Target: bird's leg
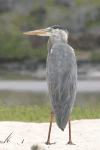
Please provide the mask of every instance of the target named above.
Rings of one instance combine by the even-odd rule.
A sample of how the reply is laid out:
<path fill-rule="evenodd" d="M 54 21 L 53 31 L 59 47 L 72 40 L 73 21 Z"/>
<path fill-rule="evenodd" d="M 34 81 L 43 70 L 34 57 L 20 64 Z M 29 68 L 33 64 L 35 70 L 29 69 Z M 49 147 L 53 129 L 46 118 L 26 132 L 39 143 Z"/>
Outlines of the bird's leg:
<path fill-rule="evenodd" d="M 52 108 L 51 109 L 51 117 L 49 130 L 48 137 L 46 145 L 47 143 L 47 145 L 50 144 L 50 136 L 52 124 L 54 115 Z"/>
<path fill-rule="evenodd" d="M 71 140 L 71 125 L 70 116 L 69 119 L 69 140 L 68 144 L 73 144 Z"/>

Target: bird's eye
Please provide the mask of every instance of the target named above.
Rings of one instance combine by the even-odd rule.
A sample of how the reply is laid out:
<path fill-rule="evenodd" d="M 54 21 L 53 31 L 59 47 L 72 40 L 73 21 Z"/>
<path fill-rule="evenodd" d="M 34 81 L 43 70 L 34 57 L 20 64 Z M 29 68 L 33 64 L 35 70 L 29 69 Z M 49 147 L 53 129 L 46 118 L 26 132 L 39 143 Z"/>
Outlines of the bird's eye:
<path fill-rule="evenodd" d="M 52 31 L 52 28 L 50 28 L 50 31 Z"/>

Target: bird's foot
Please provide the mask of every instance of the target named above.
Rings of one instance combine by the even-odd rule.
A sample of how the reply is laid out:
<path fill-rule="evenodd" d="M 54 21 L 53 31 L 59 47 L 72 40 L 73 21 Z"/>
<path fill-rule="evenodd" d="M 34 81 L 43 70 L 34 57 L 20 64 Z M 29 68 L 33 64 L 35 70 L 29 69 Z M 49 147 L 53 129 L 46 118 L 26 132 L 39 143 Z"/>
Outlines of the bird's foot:
<path fill-rule="evenodd" d="M 70 141 L 66 144 L 72 145 L 76 145 L 72 143 L 72 141 Z"/>
<path fill-rule="evenodd" d="M 47 142 L 44 143 L 47 145 L 57 144 L 55 143 L 57 142 L 51 143 L 47 141 Z"/>

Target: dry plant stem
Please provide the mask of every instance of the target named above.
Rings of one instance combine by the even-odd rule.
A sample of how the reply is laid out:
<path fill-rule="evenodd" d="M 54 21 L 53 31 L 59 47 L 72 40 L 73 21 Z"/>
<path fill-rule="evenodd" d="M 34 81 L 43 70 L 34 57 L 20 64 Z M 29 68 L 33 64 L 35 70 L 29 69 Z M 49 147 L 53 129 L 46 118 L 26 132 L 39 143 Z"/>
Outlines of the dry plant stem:
<path fill-rule="evenodd" d="M 52 124 L 53 120 L 54 114 L 52 110 L 52 107 L 51 109 L 51 117 L 49 130 L 47 142 L 46 144 L 48 144 L 46 145 L 50 144 L 50 137 Z"/>
<path fill-rule="evenodd" d="M 4 142 L 4 143 L 8 142 L 13 132 L 12 132 L 6 139 Z"/>

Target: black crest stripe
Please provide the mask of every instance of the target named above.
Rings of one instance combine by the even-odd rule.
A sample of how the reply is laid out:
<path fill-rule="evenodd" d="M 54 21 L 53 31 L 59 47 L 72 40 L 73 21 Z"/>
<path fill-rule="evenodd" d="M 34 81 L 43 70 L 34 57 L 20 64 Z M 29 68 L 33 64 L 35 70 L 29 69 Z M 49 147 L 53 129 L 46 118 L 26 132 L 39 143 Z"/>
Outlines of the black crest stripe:
<path fill-rule="evenodd" d="M 58 25 L 55 25 L 50 28 L 57 29 L 62 29 L 62 27 Z"/>

